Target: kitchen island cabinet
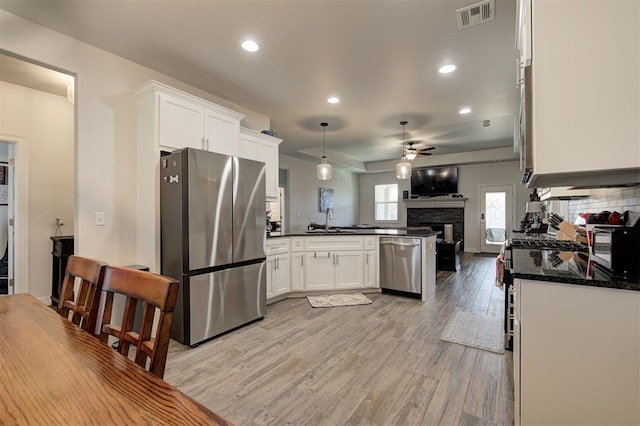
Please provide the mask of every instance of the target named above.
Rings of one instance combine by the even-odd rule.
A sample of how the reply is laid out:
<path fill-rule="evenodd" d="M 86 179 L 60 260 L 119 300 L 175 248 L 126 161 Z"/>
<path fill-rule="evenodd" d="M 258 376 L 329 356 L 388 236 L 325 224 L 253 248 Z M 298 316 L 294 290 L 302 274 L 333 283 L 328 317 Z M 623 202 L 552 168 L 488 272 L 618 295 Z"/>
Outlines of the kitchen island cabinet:
<path fill-rule="evenodd" d="M 316 236 L 304 238 L 306 265 L 306 290 L 315 290 L 352 289 L 362 288 L 364 283 L 363 278 L 364 272 L 363 253 L 364 245 L 363 236 Z"/>
<path fill-rule="evenodd" d="M 295 234 L 291 236 L 277 236 L 268 238 L 266 248 L 267 260 L 275 261 L 275 270 L 279 270 L 274 255 L 280 256 L 280 274 L 284 265 L 285 247 L 289 248 L 286 262 L 289 266 L 290 274 L 287 279 L 287 291 L 283 283 L 279 289 L 275 282 L 277 273 L 271 272 L 268 279 L 268 302 L 274 302 L 290 295 L 295 297 L 309 293 L 334 291 L 367 290 L 379 291 L 379 235 L 395 235 L 406 234 L 406 231 L 390 230 L 374 230 L 369 233 L 348 231 L 334 234 Z M 422 250 L 422 302 L 431 299 L 435 296 L 436 266 L 436 233 L 430 231 L 419 235 L 423 239 Z M 274 269 L 273 262 L 268 267 Z"/>
<path fill-rule="evenodd" d="M 290 282 L 290 249 L 289 240 L 285 238 L 283 239 L 268 239 L 265 246 L 266 258 L 266 292 L 267 300 L 284 295 L 289 292 Z"/>
<path fill-rule="evenodd" d="M 517 43 L 520 47 L 522 67 L 530 60 L 531 66 L 531 139 L 525 143 L 531 144 L 533 174 L 529 187 L 568 186 L 582 186 L 640 182 L 640 128 L 637 123 L 640 112 L 640 2 L 624 0 L 585 0 L 580 2 L 548 0 L 519 0 Z"/>
<path fill-rule="evenodd" d="M 640 424 L 640 295 L 640 291 L 618 289 L 523 279 L 515 279 L 514 284 L 516 297 L 515 312 L 514 376 L 516 425 L 569 424 Z"/>

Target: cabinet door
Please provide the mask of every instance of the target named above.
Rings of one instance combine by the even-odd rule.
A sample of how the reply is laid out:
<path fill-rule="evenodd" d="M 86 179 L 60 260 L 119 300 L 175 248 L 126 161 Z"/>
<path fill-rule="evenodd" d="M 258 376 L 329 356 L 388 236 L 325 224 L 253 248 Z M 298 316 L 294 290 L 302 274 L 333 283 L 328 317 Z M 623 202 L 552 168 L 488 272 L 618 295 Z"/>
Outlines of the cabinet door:
<path fill-rule="evenodd" d="M 291 255 L 291 281 L 290 283 L 292 291 L 301 291 L 305 289 L 305 266 L 304 268 L 305 255 L 302 251 Z"/>
<path fill-rule="evenodd" d="M 239 152 L 239 148 L 240 128 L 238 120 L 224 116 L 212 110 L 205 110 L 204 115 L 204 134 L 207 150 L 221 154 L 238 156 Z"/>
<path fill-rule="evenodd" d="M 289 255 L 281 255 L 276 258 L 276 263 L 273 283 L 272 284 L 273 296 L 287 293 L 289 290 L 289 273 L 290 275 Z"/>
<path fill-rule="evenodd" d="M 306 269 L 305 282 L 307 290 L 313 290 L 334 289 L 334 269 L 333 258 L 329 252 L 325 251 L 326 252 L 307 252 L 305 256 L 305 265 Z"/>
<path fill-rule="evenodd" d="M 376 276 L 377 266 L 376 251 L 364 251 L 364 287 L 378 287 Z"/>
<path fill-rule="evenodd" d="M 250 160 L 259 161 L 259 144 L 258 140 L 250 137 L 244 136 L 241 134 L 240 138 L 239 147 L 239 152 L 238 156 Z"/>
<path fill-rule="evenodd" d="M 265 141 L 262 141 L 260 148 L 260 160 L 266 163 L 266 194 L 267 198 L 278 198 L 279 175 L 278 144 Z"/>
<path fill-rule="evenodd" d="M 203 145 L 203 122 L 204 112 L 201 107 L 180 99 L 164 94 L 159 94 L 159 144 L 161 148 L 171 150 L 188 147 L 202 149 Z"/>
<path fill-rule="evenodd" d="M 359 251 L 343 251 L 339 252 L 331 253 L 334 260 L 335 276 L 335 284 L 336 288 L 361 288 L 363 285 L 363 252 Z"/>
<path fill-rule="evenodd" d="M 266 259 L 266 294 L 267 300 L 274 295 L 273 285 L 275 278 L 276 256 L 268 256 Z"/>

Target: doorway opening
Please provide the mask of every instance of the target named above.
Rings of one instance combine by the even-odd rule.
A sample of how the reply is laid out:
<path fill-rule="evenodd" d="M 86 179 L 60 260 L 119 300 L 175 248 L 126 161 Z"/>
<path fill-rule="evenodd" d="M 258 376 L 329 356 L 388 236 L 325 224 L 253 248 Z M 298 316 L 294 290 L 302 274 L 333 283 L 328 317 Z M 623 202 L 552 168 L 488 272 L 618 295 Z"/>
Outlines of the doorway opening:
<path fill-rule="evenodd" d="M 0 257 L 0 295 L 14 294 L 14 259 L 15 239 L 14 226 L 15 208 L 14 195 L 15 191 L 14 182 L 14 144 L 12 143 L 0 140 Z"/>
<path fill-rule="evenodd" d="M 480 186 L 481 212 L 480 216 L 481 220 L 480 232 L 481 230 L 481 251 L 485 253 L 499 253 L 501 248 L 507 237 L 510 229 L 512 229 L 513 217 L 513 187 L 508 185 Z"/>

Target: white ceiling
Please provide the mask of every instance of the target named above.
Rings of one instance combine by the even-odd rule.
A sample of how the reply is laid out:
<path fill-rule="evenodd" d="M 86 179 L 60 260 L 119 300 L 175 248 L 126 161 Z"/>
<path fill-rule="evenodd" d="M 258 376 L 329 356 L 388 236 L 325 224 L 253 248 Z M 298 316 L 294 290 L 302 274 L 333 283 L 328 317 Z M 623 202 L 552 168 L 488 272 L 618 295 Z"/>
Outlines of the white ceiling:
<path fill-rule="evenodd" d="M 513 118 L 519 103 L 519 93 L 515 86 L 516 51 L 514 46 L 515 0 L 495 0 L 495 20 L 461 30 L 457 28 L 456 9 L 473 4 L 476 0 L 390 0 L 368 1 L 346 0 L 230 0 L 192 1 L 150 0 L 144 1 L 0 0 L 0 8 L 153 69 L 270 117 L 272 129 L 282 138 L 281 153 L 298 157 L 304 149 L 315 156 L 322 143 L 321 121 L 327 121 L 327 157 L 343 155 L 365 163 L 400 157 L 402 140 L 401 120 L 408 120 L 405 139 L 420 142 L 418 147 L 435 146 L 434 155 L 472 151 L 513 145 Z M 246 36 L 254 39 L 262 46 L 259 52 L 251 54 L 240 49 L 240 43 Z M 450 75 L 439 75 L 438 66 L 453 62 L 459 69 Z M 342 98 L 339 104 L 328 104 L 325 99 L 334 94 Z M 472 108 L 472 113 L 463 116 L 457 112 L 463 105 Z M 482 127 L 482 120 L 490 120 L 490 127 Z"/>

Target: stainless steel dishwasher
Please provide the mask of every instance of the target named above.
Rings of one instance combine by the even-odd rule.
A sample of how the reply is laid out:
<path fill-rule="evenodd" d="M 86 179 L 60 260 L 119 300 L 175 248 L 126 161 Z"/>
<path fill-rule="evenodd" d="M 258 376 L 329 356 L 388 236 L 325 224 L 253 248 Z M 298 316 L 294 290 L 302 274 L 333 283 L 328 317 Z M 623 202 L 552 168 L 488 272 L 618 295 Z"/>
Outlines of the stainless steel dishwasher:
<path fill-rule="evenodd" d="M 422 282 L 421 269 L 421 239 L 408 237 L 380 237 L 380 284 L 382 289 L 392 290 L 421 295 Z"/>

